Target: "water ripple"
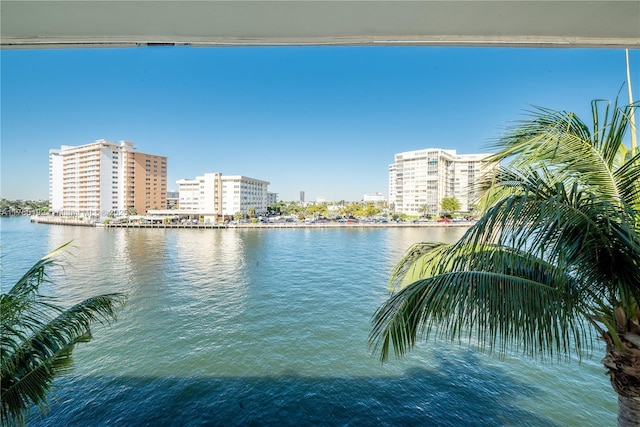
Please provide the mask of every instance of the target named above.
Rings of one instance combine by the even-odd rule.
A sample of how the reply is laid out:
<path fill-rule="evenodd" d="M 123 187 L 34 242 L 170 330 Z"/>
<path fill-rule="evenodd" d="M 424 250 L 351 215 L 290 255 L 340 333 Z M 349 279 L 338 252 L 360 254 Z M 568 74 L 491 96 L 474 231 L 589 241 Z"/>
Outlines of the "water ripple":
<path fill-rule="evenodd" d="M 1 219 L 3 288 L 47 251 L 73 239 L 66 270 L 53 274 L 59 284 L 49 290 L 62 298 L 81 298 L 100 292 L 125 291 L 130 298 L 117 323 L 107 328 L 95 327 L 93 342 L 76 347 L 73 372 L 57 379 L 53 403 L 45 419 L 34 413 L 29 426 L 197 426 L 298 425 L 361 426 L 380 425 L 497 426 L 614 425 L 617 403 L 597 358 L 566 364 L 547 364 L 511 356 L 502 361 L 446 342 L 421 344 L 405 358 L 382 365 L 367 349 L 370 316 L 385 297 L 389 271 L 411 244 L 422 240 L 451 241 L 460 236 L 462 229 L 331 229 L 217 230 L 105 229 L 32 224 L 22 219 Z"/>

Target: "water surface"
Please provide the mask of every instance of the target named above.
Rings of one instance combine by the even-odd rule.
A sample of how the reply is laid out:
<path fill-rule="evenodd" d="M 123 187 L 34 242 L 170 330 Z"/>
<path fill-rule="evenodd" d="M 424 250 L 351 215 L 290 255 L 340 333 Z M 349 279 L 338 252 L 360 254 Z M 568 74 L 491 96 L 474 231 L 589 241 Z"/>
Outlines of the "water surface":
<path fill-rule="evenodd" d="M 616 424 L 616 398 L 599 362 L 604 350 L 581 361 L 545 363 L 511 354 L 503 360 L 446 342 L 422 344 L 403 359 L 381 364 L 366 346 L 371 315 L 387 296 L 388 273 L 412 243 L 420 241 L 453 241 L 465 231 L 459 228 L 239 229 L 213 230 L 109 229 L 31 224 L 27 218 L 5 218 L 1 220 L 3 292 L 42 255 L 66 242 L 74 240 L 64 259 L 65 270 L 54 273 L 57 285 L 46 290 L 72 302 L 101 292 L 126 292 L 130 298 L 114 326 L 94 328 L 94 340 L 75 349 L 73 371 L 57 379 L 51 406 L 46 416 L 32 415 L 29 426 L 76 426 L 319 425 L 566 426 L 595 426 Z"/>

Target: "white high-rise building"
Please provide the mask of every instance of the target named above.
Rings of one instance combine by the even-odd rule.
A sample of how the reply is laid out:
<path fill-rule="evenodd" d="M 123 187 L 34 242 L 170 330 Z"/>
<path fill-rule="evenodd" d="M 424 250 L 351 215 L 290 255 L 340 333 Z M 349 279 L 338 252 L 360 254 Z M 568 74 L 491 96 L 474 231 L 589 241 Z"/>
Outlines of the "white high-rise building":
<path fill-rule="evenodd" d="M 137 152 L 132 142 L 123 141 L 119 143 L 103 140 L 99 140 L 89 144 L 78 146 L 63 146 L 59 149 L 50 149 L 49 154 L 49 194 L 51 209 L 54 214 L 103 219 L 110 215 L 122 215 L 135 211 L 141 215 L 151 209 L 164 209 L 166 205 L 166 185 L 167 161 L 166 157 Z"/>
<path fill-rule="evenodd" d="M 184 212 L 192 212 L 201 214 L 205 218 L 210 217 L 215 220 L 221 217 L 234 215 L 239 212 L 247 214 L 250 208 L 254 208 L 256 213 L 265 213 L 273 198 L 268 191 L 269 182 L 238 175 L 232 176 L 227 176 L 220 173 L 207 173 L 192 180 L 184 179 L 177 181 L 179 189 L 179 211 Z"/>
<path fill-rule="evenodd" d="M 483 175 L 496 167 L 497 163 L 488 163 L 485 159 L 491 154 L 478 154 L 458 155 L 455 150 L 447 150 L 434 148 L 412 151 L 395 154 L 395 162 L 389 166 L 389 203 L 395 205 L 395 212 L 413 215 L 435 215 L 441 212 L 441 203 L 444 198 L 455 197 L 460 203 L 460 212 L 469 212 L 476 197 L 473 184 Z"/>
<path fill-rule="evenodd" d="M 52 212 L 57 213 L 63 209 L 63 202 L 64 198 L 63 189 L 64 185 L 63 178 L 63 158 L 60 150 L 52 149 L 49 152 L 49 201 Z"/>

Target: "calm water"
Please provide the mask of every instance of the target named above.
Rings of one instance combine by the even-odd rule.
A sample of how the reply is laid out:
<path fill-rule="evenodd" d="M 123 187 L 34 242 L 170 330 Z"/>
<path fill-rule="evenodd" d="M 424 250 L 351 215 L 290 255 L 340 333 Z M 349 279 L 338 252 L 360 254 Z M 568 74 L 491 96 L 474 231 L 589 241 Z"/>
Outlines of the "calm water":
<path fill-rule="evenodd" d="M 3 292 L 44 253 L 72 239 L 74 245 L 65 258 L 66 271 L 54 274 L 59 285 L 48 292 L 74 300 L 98 293 L 118 291 L 129 294 L 129 302 L 112 327 L 95 327 L 93 341 L 75 348 L 73 371 L 57 380 L 53 402 L 46 416 L 32 415 L 29 426 L 54 426 L 339 425 L 530 426 L 602 426 L 616 423 L 616 398 L 600 364 L 602 349 L 581 362 L 547 363 L 512 356 L 502 360 L 447 343 L 422 344 L 405 358 L 382 365 L 367 349 L 370 316 L 387 295 L 387 280 L 390 269 L 412 243 L 423 240 L 452 241 L 464 231 L 460 229 L 398 229 L 146 230 L 102 229 L 31 224 L 26 217 L 1 219 Z"/>

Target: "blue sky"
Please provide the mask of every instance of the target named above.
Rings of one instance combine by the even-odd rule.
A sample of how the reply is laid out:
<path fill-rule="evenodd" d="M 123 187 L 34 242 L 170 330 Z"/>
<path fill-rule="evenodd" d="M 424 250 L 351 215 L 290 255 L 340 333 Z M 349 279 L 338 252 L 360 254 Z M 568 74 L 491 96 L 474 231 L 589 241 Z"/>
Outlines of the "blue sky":
<path fill-rule="evenodd" d="M 133 141 L 141 152 L 168 156 L 168 188 L 177 190 L 176 180 L 212 172 L 253 177 L 271 182 L 269 190 L 279 193 L 281 201 L 297 200 L 302 189 L 308 200 L 361 200 L 364 193 L 388 193 L 388 167 L 397 152 L 436 147 L 465 153 L 487 152 L 489 143 L 533 105 L 573 111 L 590 121 L 590 100 L 597 98 L 614 99 L 626 80 L 625 55 L 622 49 L 583 49 L 424 47 L 231 47 L 225 48 L 147 47 L 118 49 L 10 50 L 0 51 L 1 79 L 0 83 L 1 197 L 12 199 L 46 199 L 48 195 L 48 150 L 63 145 L 81 145 L 100 139 Z M 640 50 L 630 51 L 634 97 L 640 96 Z M 625 85 L 620 98 L 628 101 Z"/>

